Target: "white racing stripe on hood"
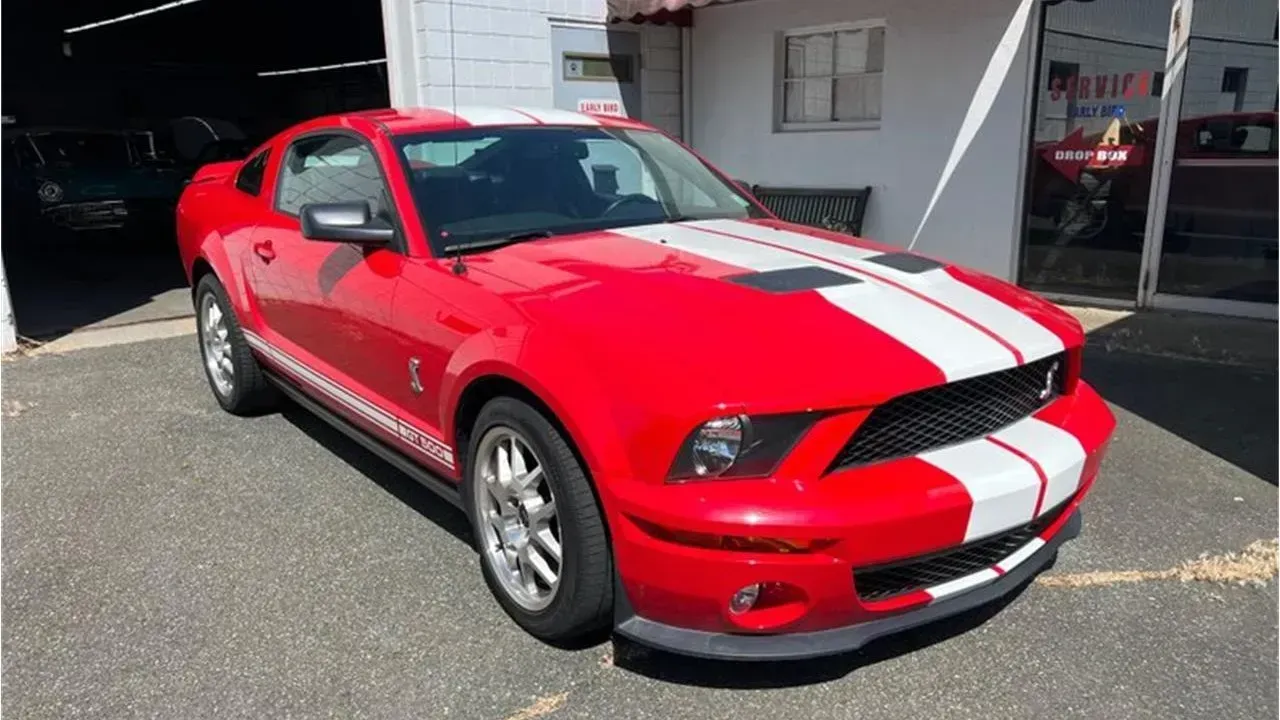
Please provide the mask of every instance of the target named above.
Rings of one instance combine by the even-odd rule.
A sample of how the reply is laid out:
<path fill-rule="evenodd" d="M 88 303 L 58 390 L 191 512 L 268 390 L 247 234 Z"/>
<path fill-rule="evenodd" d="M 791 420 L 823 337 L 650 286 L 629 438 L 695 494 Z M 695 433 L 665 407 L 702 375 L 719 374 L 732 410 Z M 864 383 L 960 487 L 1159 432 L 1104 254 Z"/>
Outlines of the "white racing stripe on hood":
<path fill-rule="evenodd" d="M 1026 363 L 1063 351 L 1064 346 L 1058 336 L 1024 313 L 956 278 L 942 268 L 920 273 L 909 273 L 876 263 L 860 262 L 883 253 L 852 246 L 797 232 L 779 230 L 737 220 L 718 220 L 689 223 L 691 227 L 700 227 L 783 246 L 830 260 L 848 264 L 858 269 L 899 283 L 954 310 L 990 331 L 1018 350 Z"/>
<path fill-rule="evenodd" d="M 816 265 L 813 261 L 786 251 L 690 230 L 675 224 L 662 224 L 612 229 L 608 232 L 660 245 L 692 254 L 718 262 L 760 272 Z"/>
<path fill-rule="evenodd" d="M 755 240 L 777 244 L 797 251 L 811 253 L 834 261 L 852 263 L 883 253 L 854 246 L 829 241 L 815 236 L 763 226 L 736 220 L 711 220 L 686 223 L 691 227 L 702 227 L 710 230 L 737 235 Z"/>
<path fill-rule="evenodd" d="M 977 329 L 926 301 L 885 284 L 866 279 L 862 284 L 819 289 L 818 293 L 834 305 L 883 331 L 926 358 L 940 369 L 949 382 L 1017 366 L 1017 360 L 1007 348 Z"/>
<path fill-rule="evenodd" d="M 980 330 L 927 301 L 874 279 L 856 274 L 841 266 L 806 257 L 787 250 L 716 235 L 677 224 L 661 224 L 613 229 L 609 232 L 697 255 L 715 261 L 759 272 L 797 267 L 816 266 L 862 280 L 859 284 L 820 289 L 816 291 L 830 303 L 883 332 L 922 356 L 941 370 L 948 382 L 1014 366 L 1017 360 L 1007 348 Z"/>

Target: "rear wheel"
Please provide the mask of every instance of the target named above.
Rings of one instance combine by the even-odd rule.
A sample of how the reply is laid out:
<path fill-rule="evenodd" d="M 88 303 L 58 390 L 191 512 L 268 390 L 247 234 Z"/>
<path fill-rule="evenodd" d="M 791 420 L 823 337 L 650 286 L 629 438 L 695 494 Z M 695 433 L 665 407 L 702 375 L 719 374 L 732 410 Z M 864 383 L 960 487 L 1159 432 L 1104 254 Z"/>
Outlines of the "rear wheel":
<path fill-rule="evenodd" d="M 548 642 L 566 642 L 607 627 L 612 613 L 611 554 L 604 524 L 587 476 L 560 431 L 539 412 L 522 401 L 504 397 L 491 400 L 481 411 L 472 432 L 463 490 L 486 582 L 506 612 L 527 632 Z"/>
<path fill-rule="evenodd" d="M 203 366 L 213 394 L 223 409 L 237 415 L 257 414 L 273 407 L 277 399 L 276 389 L 269 384 L 249 347 L 221 284 L 212 273 L 203 276 L 197 284 L 196 296 L 197 326 Z"/>

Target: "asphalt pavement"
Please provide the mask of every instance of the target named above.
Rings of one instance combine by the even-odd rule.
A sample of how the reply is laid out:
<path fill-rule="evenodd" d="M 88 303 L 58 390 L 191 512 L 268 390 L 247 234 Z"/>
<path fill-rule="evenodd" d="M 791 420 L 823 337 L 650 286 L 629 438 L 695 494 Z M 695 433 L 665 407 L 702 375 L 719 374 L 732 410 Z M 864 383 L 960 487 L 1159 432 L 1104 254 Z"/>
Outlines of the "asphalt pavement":
<path fill-rule="evenodd" d="M 363 717 L 516 719 L 553 718 L 1065 718 L 1277 717 L 1277 581 L 1257 586 L 1154 579 L 1063 587 L 1032 583 L 1006 602 L 875 644 L 856 654 L 815 661 L 750 665 L 685 659 L 610 640 L 571 651 L 549 647 L 522 633 L 489 598 L 460 514 L 299 409 L 245 420 L 220 412 L 201 375 L 192 336 L 6 361 L 2 367 L 3 688 L 0 700 L 5 718 Z M 1277 534 L 1277 378 L 1273 371 L 1098 352 L 1087 359 L 1086 375 L 1113 404 L 1120 423 L 1103 476 L 1085 506 L 1084 535 L 1064 548 L 1050 576 L 1096 571 L 1161 570 L 1202 555 L 1233 551 Z"/>

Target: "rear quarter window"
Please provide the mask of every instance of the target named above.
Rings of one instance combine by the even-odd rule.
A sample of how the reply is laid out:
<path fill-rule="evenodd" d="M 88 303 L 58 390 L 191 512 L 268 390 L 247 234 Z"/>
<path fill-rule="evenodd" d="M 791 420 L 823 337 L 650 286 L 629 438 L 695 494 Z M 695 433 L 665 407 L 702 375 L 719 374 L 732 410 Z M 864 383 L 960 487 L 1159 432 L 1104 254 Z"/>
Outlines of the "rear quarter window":
<path fill-rule="evenodd" d="M 261 152 L 249 160 L 241 167 L 235 182 L 235 188 L 251 196 L 258 196 L 261 192 L 269 152 L 269 149 Z"/>

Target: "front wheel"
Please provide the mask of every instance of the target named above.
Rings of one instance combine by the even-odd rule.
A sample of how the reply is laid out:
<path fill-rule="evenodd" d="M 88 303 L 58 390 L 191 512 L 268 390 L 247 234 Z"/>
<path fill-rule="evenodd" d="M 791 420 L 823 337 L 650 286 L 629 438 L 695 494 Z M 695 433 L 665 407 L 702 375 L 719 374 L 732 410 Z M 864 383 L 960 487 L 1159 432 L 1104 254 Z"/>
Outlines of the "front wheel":
<path fill-rule="evenodd" d="M 197 327 L 202 361 L 206 376 L 215 397 L 223 409 L 236 415 L 252 415 L 273 407 L 277 398 L 276 389 L 269 384 L 245 339 L 224 288 L 214 275 L 206 274 L 198 282 L 196 292 Z"/>
<path fill-rule="evenodd" d="M 586 473 L 559 430 L 534 408 L 513 398 L 496 398 L 483 407 L 472 431 L 462 494 L 470 517 L 486 583 L 506 612 L 527 632 L 548 642 L 566 642 L 600 630 L 610 622 L 613 601 L 611 552 L 604 524 Z"/>

